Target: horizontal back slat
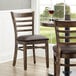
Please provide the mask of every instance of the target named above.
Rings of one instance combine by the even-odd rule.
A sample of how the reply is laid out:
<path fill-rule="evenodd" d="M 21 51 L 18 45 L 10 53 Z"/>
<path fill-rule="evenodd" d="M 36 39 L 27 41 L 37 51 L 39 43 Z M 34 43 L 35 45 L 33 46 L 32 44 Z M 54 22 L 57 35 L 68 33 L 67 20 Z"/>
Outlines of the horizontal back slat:
<path fill-rule="evenodd" d="M 28 31 L 32 31 L 32 29 L 27 29 L 25 30 L 17 30 L 17 32 L 21 32 Z"/>
<path fill-rule="evenodd" d="M 23 17 L 28 17 L 32 16 L 33 13 L 29 12 L 24 12 L 26 13 L 14 13 L 14 15 L 16 18 Z"/>
<path fill-rule="evenodd" d="M 16 22 L 31 22 L 33 20 L 16 20 Z"/>
<path fill-rule="evenodd" d="M 76 45 L 76 43 L 68 42 L 62 42 L 58 43 L 62 46 L 63 44 L 63 46 L 68 45 Z"/>
<path fill-rule="evenodd" d="M 76 37 L 64 36 L 66 37 L 60 36 L 58 37 L 61 39 L 68 39 L 66 38 L 71 39 L 76 39 Z"/>
<path fill-rule="evenodd" d="M 29 27 L 33 25 L 31 25 L 17 25 L 17 27 Z"/>
<path fill-rule="evenodd" d="M 67 20 L 65 21 L 56 21 L 55 24 L 56 26 L 61 27 L 76 27 L 76 21 L 74 20 L 75 21 Z"/>

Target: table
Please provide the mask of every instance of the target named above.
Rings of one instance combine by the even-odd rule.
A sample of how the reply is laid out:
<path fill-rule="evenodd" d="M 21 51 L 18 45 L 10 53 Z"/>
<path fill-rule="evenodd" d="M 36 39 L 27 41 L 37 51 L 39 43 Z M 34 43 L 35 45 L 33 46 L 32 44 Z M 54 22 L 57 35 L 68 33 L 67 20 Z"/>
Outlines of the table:
<path fill-rule="evenodd" d="M 47 27 L 55 27 L 54 21 L 52 24 L 50 21 L 42 21 L 40 22 L 42 26 Z M 62 72 L 66 75 L 64 76 L 69 76 L 70 74 L 70 68 L 69 67 L 65 67 L 64 70 L 64 72 Z M 65 58 L 65 64 L 69 64 L 70 62 L 70 60 Z M 49 76 L 55 76 L 50 74 L 49 74 Z M 65 30 L 67 29 L 69 28 L 65 28 Z M 67 39 L 66 42 L 68 41 Z"/>

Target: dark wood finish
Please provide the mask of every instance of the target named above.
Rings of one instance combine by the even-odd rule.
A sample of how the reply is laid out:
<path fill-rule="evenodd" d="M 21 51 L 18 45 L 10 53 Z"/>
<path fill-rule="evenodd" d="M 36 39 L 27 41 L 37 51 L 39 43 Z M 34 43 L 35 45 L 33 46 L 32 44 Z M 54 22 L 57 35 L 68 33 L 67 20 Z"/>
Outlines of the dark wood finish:
<path fill-rule="evenodd" d="M 23 13 L 19 13 L 11 12 L 11 14 L 13 22 L 15 35 L 15 49 L 14 53 L 13 66 L 17 65 L 16 64 L 16 62 L 18 50 L 22 50 L 23 51 L 24 63 L 24 70 L 27 70 L 27 49 L 33 49 L 33 53 L 34 65 L 36 62 L 35 53 L 35 49 L 38 48 L 40 48 L 45 49 L 46 59 L 46 67 L 49 68 L 49 58 L 48 43 L 48 38 L 45 37 L 40 35 L 34 35 L 34 12 Z M 27 34 L 24 34 L 20 36 L 19 37 L 20 33 L 19 35 L 20 32 L 23 33 L 27 32 L 25 33 Z M 44 45 L 39 46 L 35 44 L 46 44 L 43 46 Z M 20 43 L 22 46 L 19 46 Z"/>
<path fill-rule="evenodd" d="M 42 21 L 40 22 L 42 26 L 49 27 L 55 27 L 54 23 L 52 23 L 49 21 Z"/>
<path fill-rule="evenodd" d="M 60 61 L 60 59 L 63 58 L 67 59 L 67 62 L 69 62 L 71 58 L 76 58 L 76 21 L 67 20 L 63 21 L 58 21 L 60 20 L 56 21 L 55 22 L 55 27 L 56 37 L 57 45 L 53 47 L 54 53 L 54 76 L 60 76 L 60 65 L 63 66 L 68 67 L 72 66 L 76 66 L 76 64 L 69 64 L 71 63 L 67 64 L 69 63 L 65 64 L 61 64 Z M 64 30 L 66 29 L 64 28 L 69 28 L 69 31 L 68 29 Z M 65 35 L 67 33 L 70 35 Z M 66 42 L 65 40 L 70 40 Z"/>

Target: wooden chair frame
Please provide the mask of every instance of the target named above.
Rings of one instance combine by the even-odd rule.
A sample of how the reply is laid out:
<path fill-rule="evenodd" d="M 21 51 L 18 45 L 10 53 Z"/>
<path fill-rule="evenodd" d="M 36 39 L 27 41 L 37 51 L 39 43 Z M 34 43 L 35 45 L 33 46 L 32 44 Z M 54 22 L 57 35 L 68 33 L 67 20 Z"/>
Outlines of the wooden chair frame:
<path fill-rule="evenodd" d="M 22 50 L 23 51 L 24 63 L 24 70 L 27 70 L 27 49 L 33 49 L 33 53 L 34 65 L 36 63 L 35 50 L 36 48 L 40 48 L 45 49 L 46 61 L 46 66 L 48 69 L 49 65 L 49 58 L 48 43 L 48 38 L 45 37 L 40 35 L 34 35 L 34 25 L 35 27 L 34 22 L 34 12 L 25 12 L 21 13 L 11 12 L 11 14 L 13 22 L 14 27 L 15 39 L 15 48 L 13 62 L 13 66 L 17 65 L 16 64 L 16 62 L 18 50 Z M 26 35 L 18 36 L 18 32 L 29 32 L 27 31 L 31 31 L 31 35 Z M 20 24 L 21 25 L 17 24 L 22 22 L 26 22 L 24 23 L 29 22 L 30 23 L 31 21 L 32 24 L 22 24 L 24 25 Z M 40 45 L 42 46 L 35 46 L 35 44 L 45 44 L 44 46 Z M 27 29 L 17 29 L 18 27 L 29 28 Z M 16 18 L 20 18 L 24 18 L 24 17 L 27 19 L 19 20 Z M 24 46 L 20 47 L 17 45 L 20 44 Z M 28 18 L 28 19 L 25 17 L 31 17 L 31 19 Z M 32 27 L 30 28 L 27 27 Z M 30 45 L 32 46 L 27 46 Z"/>
<path fill-rule="evenodd" d="M 53 47 L 54 53 L 54 76 L 60 76 L 60 66 L 64 66 L 68 67 L 72 66 L 76 66 L 76 64 L 64 64 L 60 63 L 61 58 L 65 58 L 63 59 L 67 58 L 66 59 L 76 58 L 76 47 L 75 49 L 76 46 L 76 36 L 73 36 L 73 33 L 76 34 L 76 29 L 70 29 L 72 28 L 76 28 L 76 21 L 66 20 L 57 20 L 59 21 L 55 21 L 55 28 L 56 38 L 57 44 Z M 64 33 L 63 34 L 61 37 L 60 33 Z M 72 39 L 75 39 L 75 40 L 73 43 Z M 60 28 L 64 28 L 64 31 L 63 29 L 61 30 Z M 70 28 L 66 30 L 65 29 L 65 28 Z M 67 38 L 67 43 L 66 41 Z M 64 40 L 61 40 L 62 39 Z"/>

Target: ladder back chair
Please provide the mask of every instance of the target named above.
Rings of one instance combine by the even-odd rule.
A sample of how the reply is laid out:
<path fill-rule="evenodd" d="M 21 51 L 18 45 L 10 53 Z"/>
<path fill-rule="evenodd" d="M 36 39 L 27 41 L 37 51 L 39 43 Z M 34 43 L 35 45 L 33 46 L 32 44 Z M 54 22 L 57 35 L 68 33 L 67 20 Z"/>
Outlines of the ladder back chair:
<path fill-rule="evenodd" d="M 62 20 L 59 20 L 55 21 L 55 27 L 56 39 L 56 43 L 57 43 L 54 47 L 53 45 L 54 57 L 54 76 L 60 76 L 60 66 L 64 66 L 68 67 L 72 66 L 76 66 L 76 64 L 72 63 L 66 64 L 61 62 L 61 58 L 72 59 L 76 58 L 76 21 L 69 20 L 65 20 L 61 21 Z M 68 29 L 64 30 L 66 29 L 64 28 L 70 28 Z M 65 41 L 68 40 L 67 42 Z M 67 34 L 69 35 L 66 35 Z"/>
<path fill-rule="evenodd" d="M 41 35 L 34 35 L 34 26 L 37 26 L 35 25 L 34 24 L 34 12 L 24 12 L 22 13 L 18 12 L 20 13 L 16 12 L 11 12 L 12 19 L 14 27 L 15 37 L 15 46 L 14 55 L 13 62 L 13 66 L 15 66 L 17 57 L 18 50 L 19 50 L 23 51 L 23 55 L 24 59 L 23 57 L 24 61 L 24 70 L 27 70 L 27 49 L 32 49 L 33 51 L 33 55 L 34 65 L 36 63 L 35 50 L 35 49 L 40 48 L 45 49 L 46 62 L 46 66 L 48 69 L 49 65 L 49 58 L 48 43 L 48 38 L 45 37 Z M 39 44 L 41 45 L 38 45 Z M 45 45 L 42 45 L 43 44 Z"/>

